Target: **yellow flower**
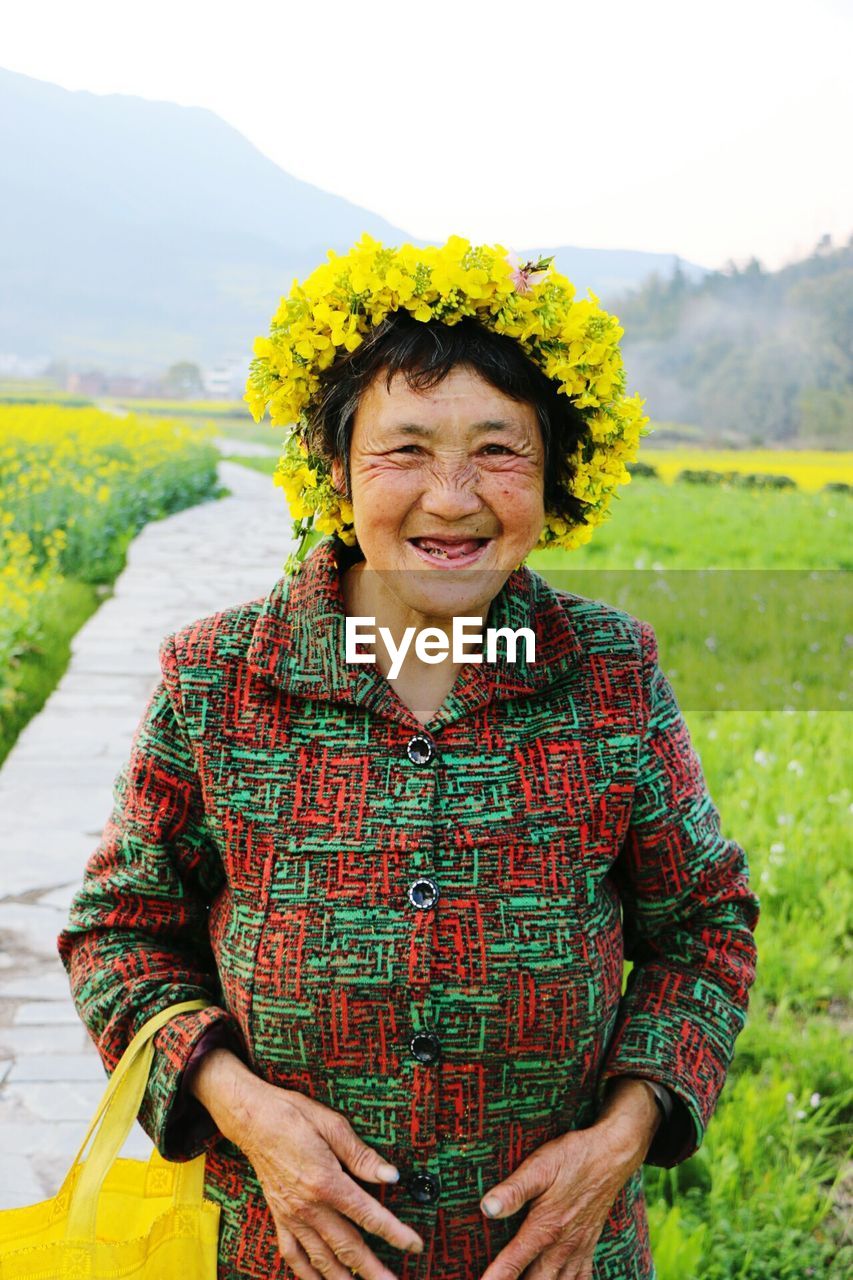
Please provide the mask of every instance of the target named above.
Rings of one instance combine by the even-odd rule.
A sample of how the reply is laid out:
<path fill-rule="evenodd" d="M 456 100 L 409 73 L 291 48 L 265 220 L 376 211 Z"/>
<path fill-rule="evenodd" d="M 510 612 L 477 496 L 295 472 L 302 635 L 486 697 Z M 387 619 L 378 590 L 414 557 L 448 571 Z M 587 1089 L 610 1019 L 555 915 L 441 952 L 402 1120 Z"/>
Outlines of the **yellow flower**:
<path fill-rule="evenodd" d="M 314 524 L 315 528 L 321 533 L 330 535 L 335 533 L 339 527 L 339 523 L 333 516 L 324 514 L 319 514 L 315 517 Z"/>
<path fill-rule="evenodd" d="M 272 425 L 289 427 L 284 453 L 273 479 L 283 488 L 294 518 L 324 532 L 335 532 L 352 546 L 354 539 L 352 507 L 332 487 L 326 462 L 310 458 L 302 437 L 305 416 L 320 385 L 320 376 L 342 350 L 354 352 L 370 330 L 401 306 L 423 324 L 435 318 L 452 325 L 466 315 L 513 339 L 584 415 L 596 453 L 587 461 L 580 450 L 572 460 L 577 471 L 570 491 L 585 502 L 586 525 L 573 525 L 550 512 L 539 545 L 573 548 L 589 540 L 595 527 L 609 518 L 610 503 L 617 486 L 631 481 L 625 463 L 634 460 L 646 423 L 640 398 L 624 396 L 624 372 L 618 344 L 623 332 L 616 318 L 601 309 L 596 295 L 577 300 L 574 286 L 546 260 L 516 268 L 503 245 L 474 246 L 464 237 L 452 236 L 444 245 L 420 247 L 408 244 L 388 249 L 367 233 L 344 255 L 333 252 L 301 283 L 297 280 L 274 314 L 269 337 L 257 337 L 245 397 L 256 422 L 268 411 Z"/>

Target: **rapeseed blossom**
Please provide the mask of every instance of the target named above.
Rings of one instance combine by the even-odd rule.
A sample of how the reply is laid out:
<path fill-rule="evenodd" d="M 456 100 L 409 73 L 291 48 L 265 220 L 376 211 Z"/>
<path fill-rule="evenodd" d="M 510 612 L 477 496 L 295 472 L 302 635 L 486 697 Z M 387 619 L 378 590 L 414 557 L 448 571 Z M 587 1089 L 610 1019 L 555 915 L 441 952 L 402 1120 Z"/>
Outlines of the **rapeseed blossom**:
<path fill-rule="evenodd" d="M 575 470 L 569 492 L 584 503 L 585 524 L 574 523 L 548 511 L 538 547 L 571 549 L 589 542 L 595 527 L 609 518 L 611 501 L 618 487 L 631 481 L 626 464 L 635 459 L 647 422 L 639 396 L 628 397 L 619 341 L 623 333 L 616 317 L 601 309 L 595 296 L 576 300 L 574 285 L 555 270 L 549 257 L 523 265 L 501 245 L 474 246 L 465 238 L 453 236 L 442 246 L 385 246 L 367 234 L 344 256 L 329 250 L 328 259 L 303 282 L 296 281 L 272 318 L 269 336 L 256 338 L 245 398 L 257 422 L 269 411 L 271 425 L 292 427 L 273 478 L 284 491 L 299 538 L 312 530 L 337 534 L 350 546 L 355 542 L 350 504 L 334 489 L 327 460 L 307 454 L 308 409 L 321 386 L 321 376 L 339 353 L 355 351 L 369 331 L 401 307 L 421 322 L 438 320 L 450 326 L 470 316 L 494 331 L 512 337 L 584 414 L 590 439 L 570 457 Z"/>

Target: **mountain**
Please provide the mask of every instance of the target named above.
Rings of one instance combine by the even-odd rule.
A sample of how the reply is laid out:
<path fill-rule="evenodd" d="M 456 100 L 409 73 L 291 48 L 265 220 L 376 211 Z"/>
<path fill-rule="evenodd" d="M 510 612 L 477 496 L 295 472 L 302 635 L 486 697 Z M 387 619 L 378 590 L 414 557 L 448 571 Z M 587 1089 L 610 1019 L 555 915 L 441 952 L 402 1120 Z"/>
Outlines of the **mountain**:
<path fill-rule="evenodd" d="M 0 68 L 0 279 L 0 351 L 30 357 L 41 354 L 80 365 L 89 362 L 104 368 L 154 372 L 181 358 L 208 364 L 235 353 L 250 352 L 254 334 L 264 332 L 280 295 L 325 257 L 328 248 L 346 251 L 365 230 L 390 244 L 413 238 L 378 215 L 287 174 L 212 111 L 130 96 L 75 92 Z M 589 285 L 601 297 L 638 284 L 653 271 L 669 276 L 674 259 L 665 255 L 558 247 L 556 261 L 583 294 Z M 685 272 L 701 274 L 704 269 L 682 264 Z"/>
<path fill-rule="evenodd" d="M 0 349 L 24 354 L 45 353 L 74 361 L 90 359 L 105 366 L 157 366 L 181 357 L 209 362 L 224 352 L 250 346 L 255 332 L 265 331 L 279 295 L 288 290 L 293 276 L 315 265 L 330 247 L 345 248 L 363 230 L 392 240 L 403 234 L 382 218 L 287 175 L 211 111 L 126 96 L 73 92 L 4 70 L 0 72 L 0 274 L 5 282 L 0 310 Z"/>
<path fill-rule="evenodd" d="M 537 249 L 521 254 L 522 258 L 554 255 L 556 268 L 576 285 L 579 295 L 585 296 L 587 287 L 591 288 L 604 306 L 610 306 L 618 298 L 640 287 L 653 275 L 666 280 L 679 271 L 687 280 L 699 281 L 708 273 L 708 269 L 680 258 L 675 255 L 631 250 L 609 250 L 560 246 L 549 248 Z"/>
<path fill-rule="evenodd" d="M 666 281 L 653 279 L 614 304 L 625 332 L 622 348 L 631 388 L 646 399 L 646 410 L 656 423 L 686 424 L 697 429 L 692 438 L 708 444 L 754 445 L 771 443 L 849 449 L 853 427 L 853 235 L 845 245 L 834 247 L 827 235 L 810 256 L 771 273 L 755 258 L 742 270 L 733 265 L 691 281 L 679 272 Z"/>

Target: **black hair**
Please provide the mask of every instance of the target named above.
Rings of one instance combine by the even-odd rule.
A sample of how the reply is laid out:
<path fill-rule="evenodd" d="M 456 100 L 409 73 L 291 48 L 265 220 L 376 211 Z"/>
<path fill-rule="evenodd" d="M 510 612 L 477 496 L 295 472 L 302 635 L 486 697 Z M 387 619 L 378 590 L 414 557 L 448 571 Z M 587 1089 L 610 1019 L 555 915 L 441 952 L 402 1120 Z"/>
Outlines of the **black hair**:
<path fill-rule="evenodd" d="M 580 444 L 590 445 L 589 427 L 582 413 L 567 396 L 557 393 L 557 386 L 524 352 L 516 340 L 487 328 L 471 316 L 449 326 L 438 320 L 419 321 L 403 308 L 392 313 L 370 332 L 356 351 L 338 357 L 322 375 L 320 389 L 309 412 L 308 448 L 330 463 L 338 458 L 345 463 L 348 491 L 350 487 L 349 455 L 353 421 L 362 395 L 382 370 L 388 390 L 395 375 L 402 372 L 412 390 L 426 390 L 441 382 L 455 366 L 468 366 L 513 400 L 530 404 L 536 410 L 544 446 L 544 503 L 546 511 L 573 524 L 585 523 L 585 503 L 568 491 L 576 469 L 570 460 Z"/>

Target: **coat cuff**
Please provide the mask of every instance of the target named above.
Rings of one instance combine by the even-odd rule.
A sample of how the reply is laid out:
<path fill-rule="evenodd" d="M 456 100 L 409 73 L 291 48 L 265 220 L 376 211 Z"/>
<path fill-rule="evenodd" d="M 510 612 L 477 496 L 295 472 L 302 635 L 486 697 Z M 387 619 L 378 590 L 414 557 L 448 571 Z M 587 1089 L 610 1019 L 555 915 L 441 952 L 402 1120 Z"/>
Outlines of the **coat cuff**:
<path fill-rule="evenodd" d="M 644 1163 L 655 1166 L 669 1168 L 681 1163 L 695 1150 L 693 1121 L 690 1113 L 683 1101 L 668 1091 L 671 1107 L 671 1111 L 667 1120 L 661 1124 L 655 1134 L 646 1156 Z"/>
<path fill-rule="evenodd" d="M 691 1144 L 693 1125 L 689 1111 L 680 1098 L 658 1080 L 653 1080 L 648 1077 L 626 1072 L 615 1075 L 604 1075 L 599 1091 L 602 1096 L 606 1096 L 610 1082 L 621 1077 L 641 1080 L 654 1094 L 659 1106 L 662 1118 L 649 1147 L 644 1163 L 660 1167 L 672 1167 L 683 1160 Z"/>
<path fill-rule="evenodd" d="M 189 1091 L 188 1068 L 201 1060 L 201 1048 L 228 1047 L 245 1061 L 245 1050 L 236 1020 L 225 1008 L 212 1005 L 204 1009 L 172 1018 L 155 1036 L 153 1061 L 148 1084 L 139 1115 L 140 1122 L 163 1157 L 171 1161 L 187 1161 L 206 1151 L 220 1135 L 209 1113 Z"/>
<path fill-rule="evenodd" d="M 706 1126 L 693 1094 L 685 1091 L 661 1063 L 626 1061 L 622 1067 L 611 1053 L 608 1066 L 601 1074 L 598 1086 L 599 1107 L 604 1103 L 610 1081 L 620 1077 L 642 1079 L 655 1090 L 664 1089 L 670 1104 L 670 1114 L 663 1117 L 649 1147 L 644 1163 L 652 1166 L 670 1168 L 680 1164 L 694 1154 L 702 1144 Z"/>

